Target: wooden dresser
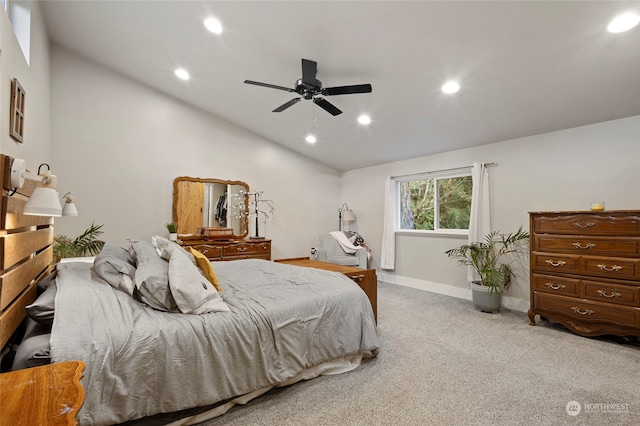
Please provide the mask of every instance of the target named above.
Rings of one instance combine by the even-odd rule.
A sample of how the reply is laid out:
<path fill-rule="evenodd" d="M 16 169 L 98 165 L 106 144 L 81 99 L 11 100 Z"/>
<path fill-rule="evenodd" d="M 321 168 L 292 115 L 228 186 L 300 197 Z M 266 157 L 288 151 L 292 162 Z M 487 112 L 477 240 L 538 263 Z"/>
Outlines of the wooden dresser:
<path fill-rule="evenodd" d="M 250 239 L 217 241 L 202 239 L 186 239 L 179 242 L 183 246 L 190 246 L 204 254 L 212 261 L 226 261 L 242 259 L 260 259 L 271 260 L 271 240 L 261 239 L 252 240 Z"/>
<path fill-rule="evenodd" d="M 531 325 L 535 325 L 535 315 L 563 324 L 575 333 L 585 336 L 609 334 L 624 336 L 640 336 L 640 211 L 612 211 L 584 212 L 531 212 L 530 219 L 531 251 L 530 255 L 531 271 L 531 306 L 528 313 Z"/>

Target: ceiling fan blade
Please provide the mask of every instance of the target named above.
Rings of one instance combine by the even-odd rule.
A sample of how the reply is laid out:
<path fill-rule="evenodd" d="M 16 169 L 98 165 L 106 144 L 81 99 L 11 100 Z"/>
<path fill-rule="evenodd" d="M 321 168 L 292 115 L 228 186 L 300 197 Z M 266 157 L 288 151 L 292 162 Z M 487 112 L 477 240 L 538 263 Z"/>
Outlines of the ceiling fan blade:
<path fill-rule="evenodd" d="M 322 95 L 329 96 L 349 94 L 364 93 L 368 93 L 372 92 L 372 88 L 371 84 L 361 84 L 359 85 L 341 86 L 335 87 L 331 87 L 322 89 Z"/>
<path fill-rule="evenodd" d="M 273 112 L 280 112 L 290 107 L 295 104 L 301 100 L 301 98 L 295 98 L 289 101 L 277 108 L 272 111 Z"/>
<path fill-rule="evenodd" d="M 290 92 L 296 92 L 293 89 L 281 86 L 265 83 L 248 80 L 244 80 L 244 83 L 254 85 L 270 88 L 282 90 Z"/>
<path fill-rule="evenodd" d="M 314 86 L 316 83 L 317 66 L 317 62 L 310 60 L 302 59 L 302 80 L 303 84 L 306 84 Z"/>
<path fill-rule="evenodd" d="M 336 116 L 342 113 L 342 111 L 329 102 L 323 98 L 318 97 L 313 99 L 313 102 L 334 116 Z"/>

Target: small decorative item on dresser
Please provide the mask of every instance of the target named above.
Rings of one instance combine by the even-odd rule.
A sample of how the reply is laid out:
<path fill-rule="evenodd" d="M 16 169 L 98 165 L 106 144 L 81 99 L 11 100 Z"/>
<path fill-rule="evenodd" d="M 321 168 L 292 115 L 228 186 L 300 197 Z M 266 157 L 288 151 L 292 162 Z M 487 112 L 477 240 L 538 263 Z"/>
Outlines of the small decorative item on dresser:
<path fill-rule="evenodd" d="M 176 222 L 171 222 L 166 224 L 167 229 L 169 233 L 169 240 L 172 241 L 177 241 L 177 230 L 178 226 Z"/>
<path fill-rule="evenodd" d="M 605 202 L 603 201 L 592 201 L 590 204 L 590 210 L 593 211 L 601 211 L 605 210 Z"/>
<path fill-rule="evenodd" d="M 561 324 L 581 336 L 595 336 L 609 334 L 624 336 L 640 336 L 640 211 L 584 212 L 530 212 L 530 221 L 532 240 L 531 250 L 530 309 L 528 313 L 531 325 L 535 325 L 535 316 L 539 315 L 547 320 Z"/>

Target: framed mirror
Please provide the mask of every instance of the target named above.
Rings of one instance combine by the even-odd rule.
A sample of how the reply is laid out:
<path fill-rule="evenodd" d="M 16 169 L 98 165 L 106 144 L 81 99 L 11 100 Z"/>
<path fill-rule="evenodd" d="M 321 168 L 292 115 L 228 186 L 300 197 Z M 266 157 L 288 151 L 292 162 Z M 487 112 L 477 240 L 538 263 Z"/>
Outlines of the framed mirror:
<path fill-rule="evenodd" d="M 248 233 L 248 219 L 246 213 L 248 209 L 248 199 L 249 185 L 241 181 L 233 181 L 209 178 L 197 178 L 184 176 L 175 178 L 173 184 L 173 220 L 178 226 L 178 238 L 201 237 L 198 232 L 204 229 L 220 230 L 222 234 L 232 234 L 232 239 L 241 239 L 246 237 Z"/>

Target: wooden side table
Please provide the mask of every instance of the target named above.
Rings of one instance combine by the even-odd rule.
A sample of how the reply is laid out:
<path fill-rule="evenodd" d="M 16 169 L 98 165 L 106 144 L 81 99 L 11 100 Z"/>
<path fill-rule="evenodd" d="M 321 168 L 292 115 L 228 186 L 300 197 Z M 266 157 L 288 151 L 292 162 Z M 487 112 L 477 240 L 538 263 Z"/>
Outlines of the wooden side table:
<path fill-rule="evenodd" d="M 275 260 L 275 262 L 283 263 L 306 267 L 312 267 L 342 273 L 351 279 L 359 285 L 368 297 L 372 307 L 375 318 L 377 322 L 377 277 L 375 269 L 365 269 L 349 266 L 339 265 L 311 259 L 306 257 L 302 258 L 292 258 Z"/>
<path fill-rule="evenodd" d="M 81 361 L 68 361 L 57 363 L 0 374 L 0 401 L 1 413 L 0 423 L 10 425 L 48 426 L 53 425 L 77 425 L 77 415 L 84 401 L 85 392 L 80 382 L 86 365 Z"/>

